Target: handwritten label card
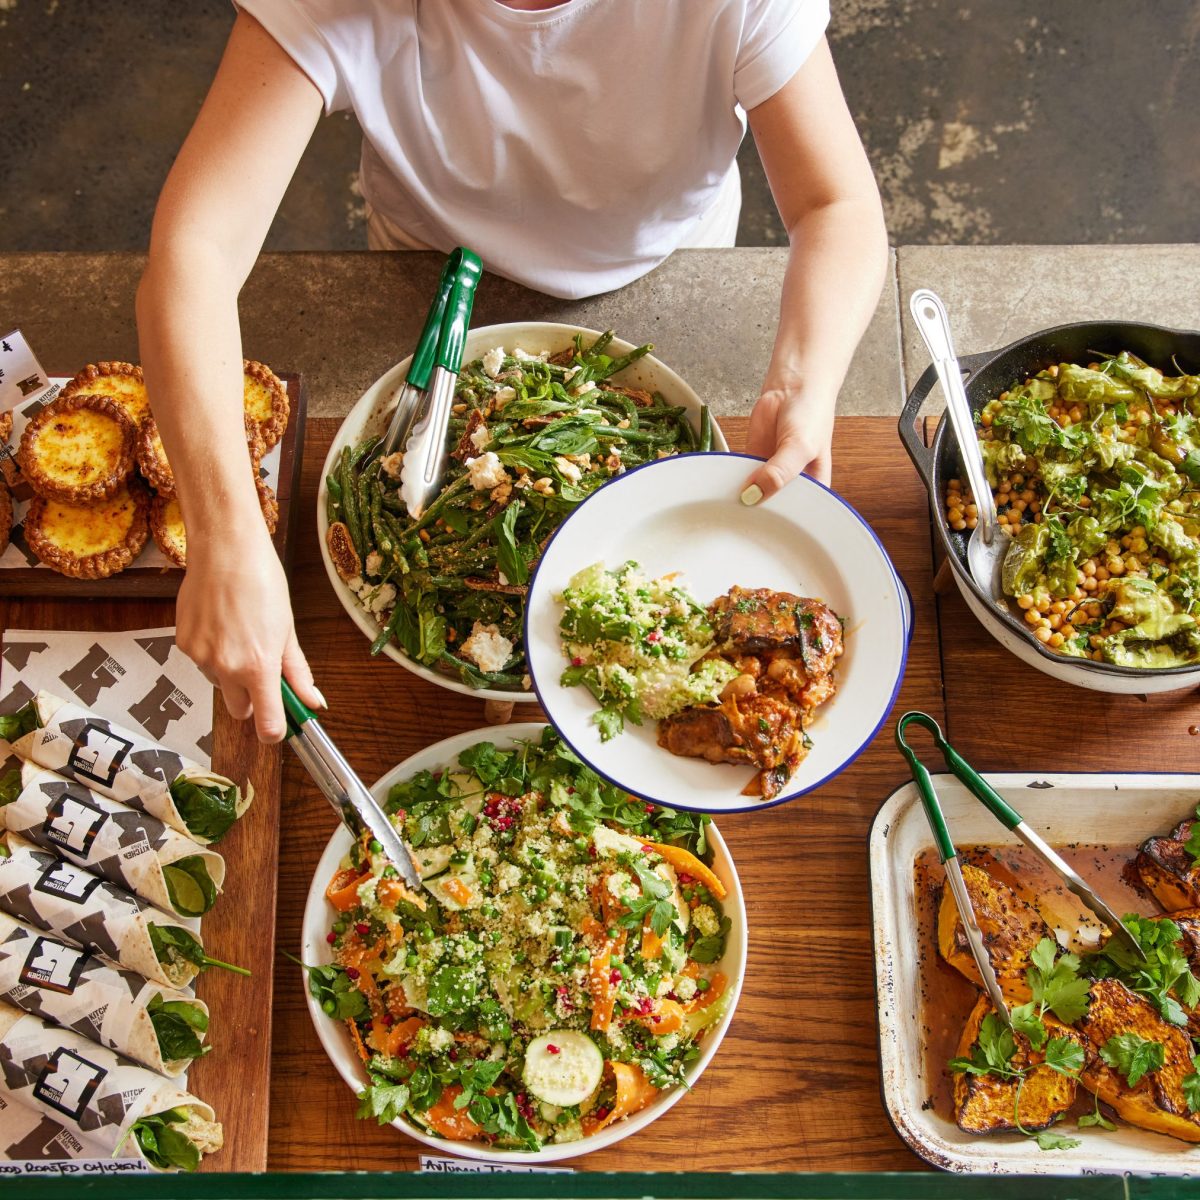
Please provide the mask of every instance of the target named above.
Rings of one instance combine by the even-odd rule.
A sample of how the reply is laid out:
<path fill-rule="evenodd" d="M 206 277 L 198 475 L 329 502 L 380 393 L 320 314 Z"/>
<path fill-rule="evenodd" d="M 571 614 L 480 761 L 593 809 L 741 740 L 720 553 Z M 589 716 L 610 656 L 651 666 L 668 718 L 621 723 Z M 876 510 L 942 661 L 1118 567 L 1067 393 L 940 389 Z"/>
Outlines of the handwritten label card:
<path fill-rule="evenodd" d="M 8 411 L 27 400 L 33 399 L 49 386 L 49 378 L 19 330 L 14 330 L 0 338 L 0 413 Z"/>

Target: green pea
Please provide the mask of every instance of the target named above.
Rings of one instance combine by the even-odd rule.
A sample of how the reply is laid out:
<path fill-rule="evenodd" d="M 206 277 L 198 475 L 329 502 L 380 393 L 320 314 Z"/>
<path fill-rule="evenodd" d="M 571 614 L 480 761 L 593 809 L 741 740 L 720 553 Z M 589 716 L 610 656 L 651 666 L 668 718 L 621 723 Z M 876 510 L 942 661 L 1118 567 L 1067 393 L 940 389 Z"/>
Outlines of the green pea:
<path fill-rule="evenodd" d="M 406 954 L 405 960 L 406 966 L 410 969 L 415 969 L 419 964 L 419 955 L 415 952 L 411 951 Z"/>
<path fill-rule="evenodd" d="M 548 894 L 546 888 L 539 885 L 534 888 L 531 894 L 535 903 L 540 903 L 545 901 Z"/>
<path fill-rule="evenodd" d="M 434 936 L 434 931 L 430 925 L 426 924 L 421 926 L 419 934 L 422 941 L 429 942 L 433 940 Z"/>
<path fill-rule="evenodd" d="M 372 839 L 368 846 L 372 854 L 381 854 L 383 851 L 383 846 L 378 840 Z"/>
<path fill-rule="evenodd" d="M 347 921 L 343 919 L 339 919 L 334 922 L 332 927 L 334 932 L 340 935 L 344 933 L 348 927 Z"/>
<path fill-rule="evenodd" d="M 324 1012 L 329 1015 L 333 1015 L 336 1010 L 336 1004 L 334 1000 L 330 998 L 328 998 L 323 1001 L 321 1006 Z"/>
<path fill-rule="evenodd" d="M 619 930 L 615 927 L 609 927 L 606 932 L 608 939 L 616 939 L 619 935 Z"/>

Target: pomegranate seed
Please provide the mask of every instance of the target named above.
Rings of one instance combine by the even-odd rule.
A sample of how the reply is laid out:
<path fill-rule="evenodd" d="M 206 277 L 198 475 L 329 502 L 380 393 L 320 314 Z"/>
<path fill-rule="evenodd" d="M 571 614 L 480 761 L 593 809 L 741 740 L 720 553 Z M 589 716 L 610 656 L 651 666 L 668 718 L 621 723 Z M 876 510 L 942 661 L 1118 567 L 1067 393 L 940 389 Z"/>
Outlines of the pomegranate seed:
<path fill-rule="evenodd" d="M 355 926 L 355 931 L 361 936 L 365 936 L 369 933 L 370 929 L 369 925 L 364 922 L 358 922 Z"/>
<path fill-rule="evenodd" d="M 644 810 L 648 813 L 653 813 L 655 809 L 653 804 L 646 802 L 644 804 Z"/>
<path fill-rule="evenodd" d="M 609 979 L 610 983 L 614 985 L 618 984 L 621 980 L 622 976 L 620 972 L 616 970 L 610 971 Z"/>
<path fill-rule="evenodd" d="M 395 1021 L 395 1017 L 390 1013 L 385 1013 L 382 1018 L 383 1024 L 388 1027 L 392 1026 Z"/>
<path fill-rule="evenodd" d="M 606 1106 L 601 1106 L 595 1110 L 596 1119 L 604 1120 L 609 1114 L 610 1109 Z"/>
<path fill-rule="evenodd" d="M 567 792 L 571 795 L 575 794 L 576 789 L 572 786 L 573 787 L 568 787 Z"/>
<path fill-rule="evenodd" d="M 653 846 L 647 843 L 643 843 L 641 847 L 642 852 L 647 854 L 655 852 Z"/>
<path fill-rule="evenodd" d="M 459 1056 L 457 1049 L 451 1048 L 448 1053 L 448 1057 L 451 1062 L 456 1062 Z"/>
<path fill-rule="evenodd" d="M 357 968 L 350 966 L 346 968 L 346 975 L 352 980 L 359 978 L 360 972 Z"/>
<path fill-rule="evenodd" d="M 336 942 L 337 936 L 332 930 L 326 936 L 326 940 L 328 944 L 332 945 Z"/>
<path fill-rule="evenodd" d="M 556 1055 L 560 1053 L 560 1049 L 556 1045 L 548 1044 L 547 1049 L 548 1053 Z"/>
<path fill-rule="evenodd" d="M 582 657 L 576 656 L 572 659 L 572 666 L 578 667 L 583 665 L 583 661 Z"/>
<path fill-rule="evenodd" d="M 694 877 L 686 872 L 680 872 L 677 877 L 679 884 L 688 885 L 694 882 Z"/>

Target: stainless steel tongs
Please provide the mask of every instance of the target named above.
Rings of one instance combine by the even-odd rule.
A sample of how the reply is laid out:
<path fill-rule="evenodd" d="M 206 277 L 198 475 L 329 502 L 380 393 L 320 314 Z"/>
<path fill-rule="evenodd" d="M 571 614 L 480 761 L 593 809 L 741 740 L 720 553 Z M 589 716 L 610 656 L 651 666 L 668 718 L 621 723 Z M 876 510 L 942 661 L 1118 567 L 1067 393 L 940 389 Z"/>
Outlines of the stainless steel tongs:
<path fill-rule="evenodd" d="M 947 742 L 937 722 L 923 711 L 909 711 L 898 719 L 895 732 L 897 746 L 908 762 L 937 845 L 937 849 L 961 918 L 972 953 L 994 1008 L 1006 1023 L 1011 1025 L 1010 1015 L 994 969 L 987 953 L 954 846 L 929 772 L 905 739 L 905 732 L 910 725 L 916 724 L 931 733 L 951 772 L 1003 825 L 1017 836 L 1042 862 L 1063 879 L 1068 889 L 1112 931 L 1113 935 L 1141 961 L 1147 960 L 1140 944 L 1115 913 L 1058 854 L 1024 820 Z"/>
<path fill-rule="evenodd" d="M 406 884 L 416 892 L 421 889 L 421 879 L 403 841 L 382 808 L 335 745 L 312 712 L 295 694 L 285 679 L 281 684 L 287 727 L 287 740 L 318 787 L 330 802 L 338 816 L 357 837 L 365 830 L 382 846 L 384 854 L 400 873 Z"/>

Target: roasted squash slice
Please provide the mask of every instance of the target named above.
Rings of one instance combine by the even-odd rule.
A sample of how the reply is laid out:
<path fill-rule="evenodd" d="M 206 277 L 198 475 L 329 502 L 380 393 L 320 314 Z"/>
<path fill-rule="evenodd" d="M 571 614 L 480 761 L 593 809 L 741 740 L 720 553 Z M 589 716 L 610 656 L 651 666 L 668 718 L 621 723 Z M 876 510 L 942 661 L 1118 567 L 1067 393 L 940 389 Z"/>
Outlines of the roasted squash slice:
<path fill-rule="evenodd" d="M 996 880 L 981 868 L 963 862 L 962 872 L 990 958 L 1005 996 L 1015 1003 L 1023 1003 L 1031 997 L 1026 975 L 1032 951 L 1043 938 L 1055 939 L 1053 933 L 1036 909 L 1006 885 Z M 951 892 L 947 885 L 943 890 L 938 916 L 938 945 L 943 958 L 979 987 L 983 985 Z"/>
<path fill-rule="evenodd" d="M 1167 912 L 1200 906 L 1200 869 L 1186 849 L 1186 841 L 1190 828 L 1190 822 L 1179 827 L 1169 836 L 1151 838 L 1142 844 L 1133 865 L 1143 885 Z"/>
<path fill-rule="evenodd" d="M 1017 1080 L 997 1076 L 961 1073 L 954 1076 L 954 1107 L 956 1123 L 967 1133 L 987 1134 L 1017 1129 Z M 1078 1088 L 1078 1081 L 1045 1066 L 1037 1066 L 1027 1074 L 1020 1089 L 1019 1108 L 1020 1126 L 1028 1132 L 1047 1128 L 1072 1107 Z M 982 995 L 972 1011 L 959 1043 L 958 1055 L 968 1059 L 978 1039 L 983 1020 L 992 1010 L 990 1000 Z M 1034 1050 L 1021 1034 L 1014 1034 L 1016 1051 L 1012 1060 L 1013 1068 L 1024 1068 L 1041 1061 L 1043 1056 Z M 1049 1038 L 1065 1037 L 1080 1045 L 1084 1042 L 1076 1032 L 1047 1013 L 1043 1018 Z"/>

